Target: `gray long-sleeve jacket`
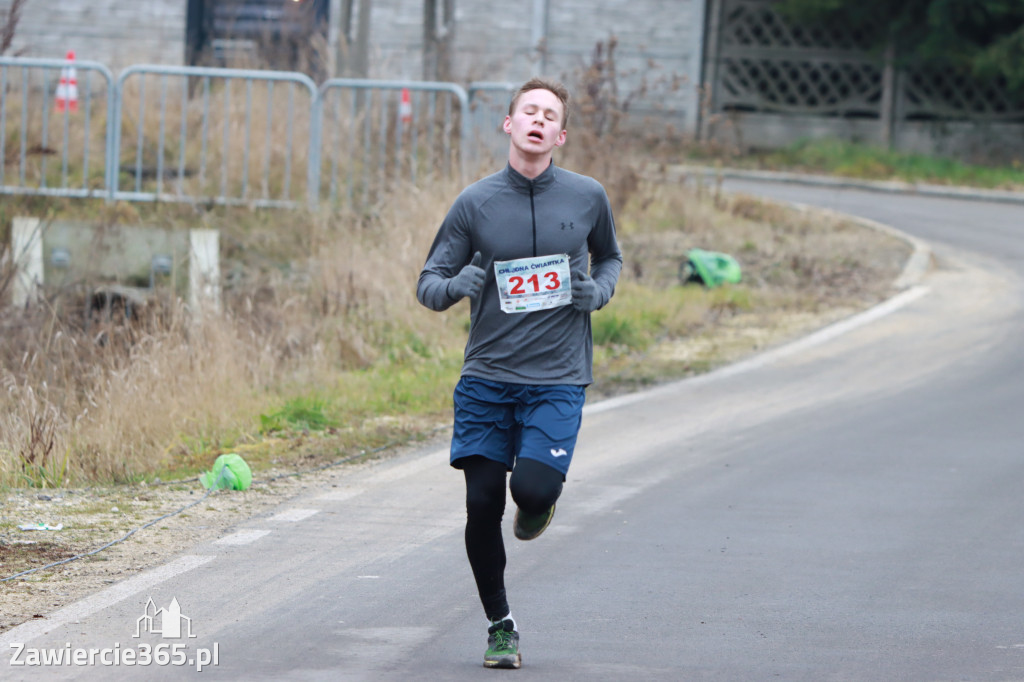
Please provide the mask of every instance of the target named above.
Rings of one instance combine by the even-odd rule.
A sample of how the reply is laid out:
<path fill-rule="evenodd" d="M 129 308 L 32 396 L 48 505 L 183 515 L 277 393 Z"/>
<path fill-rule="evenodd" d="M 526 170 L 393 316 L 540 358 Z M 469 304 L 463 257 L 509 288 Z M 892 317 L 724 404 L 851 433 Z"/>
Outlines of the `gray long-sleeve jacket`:
<path fill-rule="evenodd" d="M 604 306 L 611 297 L 623 265 L 610 205 L 603 187 L 593 179 L 552 165 L 531 181 L 510 166 L 467 187 L 455 201 L 438 232 L 418 281 L 417 299 L 428 308 L 443 311 L 456 302 L 447 295 L 447 284 L 480 250 L 486 279 L 481 295 L 471 302 L 471 323 L 462 375 L 520 384 L 562 384 L 589 385 L 592 381 L 593 346 L 589 314 L 576 311 L 571 305 L 527 313 L 509 314 L 501 311 L 493 262 L 536 256 L 569 254 L 571 269 L 586 272 L 589 264 Z"/>

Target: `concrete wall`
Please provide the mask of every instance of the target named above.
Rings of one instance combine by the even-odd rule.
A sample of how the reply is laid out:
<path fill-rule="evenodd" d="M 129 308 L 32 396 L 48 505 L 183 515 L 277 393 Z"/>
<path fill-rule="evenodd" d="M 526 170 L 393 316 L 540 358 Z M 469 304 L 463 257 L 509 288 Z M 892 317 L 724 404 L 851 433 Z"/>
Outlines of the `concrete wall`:
<path fill-rule="evenodd" d="M 536 74 L 572 81 L 576 73 L 588 64 L 596 44 L 614 34 L 618 40 L 617 59 L 623 97 L 645 82 L 653 88 L 650 96 L 634 102 L 633 110 L 640 114 L 655 113 L 682 130 L 695 130 L 697 114 L 696 95 L 703 44 L 704 0 L 539 0 L 496 3 L 490 0 L 455 0 L 453 79 L 465 85 L 473 81 L 523 81 Z M 26 0 L 12 52 L 23 50 L 24 56 L 63 58 L 67 49 L 75 49 L 78 59 L 102 61 L 116 73 L 126 66 L 139 63 L 183 64 L 185 58 L 186 0 Z M 370 35 L 370 77 L 419 80 L 423 76 L 423 0 L 372 0 Z M 341 0 L 331 0 L 332 37 L 338 38 Z M 672 91 L 662 81 L 679 81 L 683 86 Z M 0 0 L 0 11 L 5 14 L 12 0 Z"/>
<path fill-rule="evenodd" d="M 74 50 L 78 59 L 102 62 L 116 72 L 130 64 L 147 63 L 181 64 L 184 60 L 186 13 L 187 0 L 28 0 L 22 6 L 21 19 L 9 54 L 19 53 L 23 56 L 62 59 L 68 50 Z M 0 0 L 0 16 L 5 17 L 12 0 Z"/>
<path fill-rule="evenodd" d="M 460 82 L 485 81 L 523 82 L 535 74 L 561 79 L 571 84 L 580 71 L 590 63 L 597 43 L 614 35 L 617 41 L 616 59 L 622 97 L 647 84 L 649 96 L 635 100 L 632 110 L 639 115 L 655 114 L 683 130 L 694 132 L 697 120 L 697 87 L 700 78 L 705 1 L 699 0 L 538 0 L 499 4 L 483 0 L 457 0 L 454 33 L 453 71 Z M 375 0 L 372 17 L 371 44 L 375 47 L 370 76 L 385 78 L 419 78 L 422 73 L 422 0 Z"/>

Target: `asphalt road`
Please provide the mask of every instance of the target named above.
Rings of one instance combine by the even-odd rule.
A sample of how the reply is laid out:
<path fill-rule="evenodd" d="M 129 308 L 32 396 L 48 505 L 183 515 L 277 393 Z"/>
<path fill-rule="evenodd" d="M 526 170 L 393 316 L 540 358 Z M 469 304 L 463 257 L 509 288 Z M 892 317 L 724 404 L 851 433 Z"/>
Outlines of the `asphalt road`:
<path fill-rule="evenodd" d="M 485 625 L 462 546 L 462 484 L 441 443 L 345 473 L 271 514 L 252 519 L 218 542 L 184 549 L 181 558 L 55 614 L 4 633 L 0 648 L 25 660 L 98 648 L 94 665 L 9 666 L 3 679 L 176 679 L 196 676 L 194 659 L 217 656 L 201 674 L 204 679 L 290 680 L 491 679 L 508 675 L 530 680 L 1024 680 L 1024 494 L 1024 311 L 1024 207 L 844 190 L 730 183 L 727 187 L 864 215 L 930 241 L 935 267 L 892 305 L 808 340 L 700 378 L 588 407 L 576 458 L 552 528 L 532 543 L 508 539 L 510 600 L 521 631 L 524 668 L 516 673 L 482 669 Z M 184 665 L 125 665 L 148 647 Z M 193 638 L 154 633 L 163 620 L 191 627 Z M 180 607 L 181 618 L 150 619 L 154 608 Z"/>

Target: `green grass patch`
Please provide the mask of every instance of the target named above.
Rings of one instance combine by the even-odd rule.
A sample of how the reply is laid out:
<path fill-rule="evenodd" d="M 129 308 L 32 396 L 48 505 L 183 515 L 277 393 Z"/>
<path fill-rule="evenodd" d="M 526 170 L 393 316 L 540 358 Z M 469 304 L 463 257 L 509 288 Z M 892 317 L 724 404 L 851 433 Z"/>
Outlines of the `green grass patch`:
<path fill-rule="evenodd" d="M 450 408 L 452 391 L 460 373 L 462 358 L 461 350 L 450 349 L 439 357 L 429 358 L 420 356 L 417 361 L 406 360 L 400 363 L 386 363 L 363 370 L 345 373 L 339 380 L 334 402 L 339 416 L 350 423 L 373 416 L 394 415 L 422 416 L 435 413 Z"/>
<path fill-rule="evenodd" d="M 712 316 L 719 316 L 723 311 L 734 312 L 750 310 L 755 306 L 755 296 L 747 286 L 724 286 L 710 290 L 698 285 L 674 286 L 660 289 L 625 281 L 617 289 L 611 304 L 592 315 L 592 328 L 595 346 L 620 347 L 633 351 L 643 351 L 659 340 L 682 337 L 701 327 Z"/>
<path fill-rule="evenodd" d="M 991 166 L 971 164 L 946 157 L 891 151 L 880 147 L 831 139 L 818 140 L 803 140 L 783 149 L 755 154 L 750 161 L 763 168 L 778 170 L 796 170 L 874 180 L 896 180 L 993 188 L 1018 189 L 1024 187 L 1024 167 L 1019 160 L 1008 166 Z"/>
<path fill-rule="evenodd" d="M 319 397 L 311 396 L 301 396 L 287 400 L 281 408 L 269 414 L 261 414 L 259 418 L 260 422 L 260 433 L 264 435 L 277 432 L 294 431 L 322 431 L 337 425 L 327 413 L 328 407 L 327 401 Z"/>
<path fill-rule="evenodd" d="M 25 487 L 46 489 L 60 487 L 65 479 L 68 462 L 68 455 L 66 451 L 63 457 L 43 465 L 25 464 L 19 474 L 20 483 Z"/>

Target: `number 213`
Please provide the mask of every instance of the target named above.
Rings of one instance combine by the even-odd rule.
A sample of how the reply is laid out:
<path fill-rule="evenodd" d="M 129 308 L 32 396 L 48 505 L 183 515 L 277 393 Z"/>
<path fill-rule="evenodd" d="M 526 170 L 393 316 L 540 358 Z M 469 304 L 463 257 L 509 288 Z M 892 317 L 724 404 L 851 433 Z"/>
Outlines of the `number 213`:
<path fill-rule="evenodd" d="M 532 293 L 539 293 L 541 286 L 540 278 L 538 274 L 534 274 L 525 279 L 519 276 L 513 276 L 508 279 L 511 286 L 509 293 L 513 295 L 521 295 L 529 293 L 525 285 L 532 285 Z M 553 291 L 561 287 L 561 283 L 556 272 L 546 272 L 542 275 L 547 282 L 544 286 L 545 290 Z"/>

